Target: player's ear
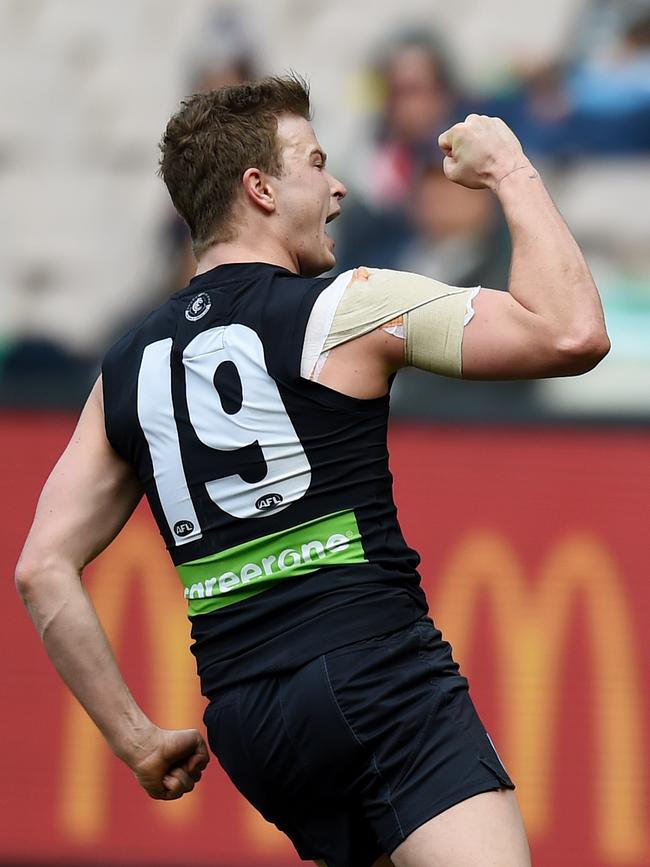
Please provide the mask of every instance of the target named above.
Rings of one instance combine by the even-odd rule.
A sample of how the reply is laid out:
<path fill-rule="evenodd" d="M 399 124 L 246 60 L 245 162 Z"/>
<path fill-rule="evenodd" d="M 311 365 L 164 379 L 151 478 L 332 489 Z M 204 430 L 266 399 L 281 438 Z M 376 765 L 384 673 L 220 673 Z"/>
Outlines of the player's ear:
<path fill-rule="evenodd" d="M 274 192 L 270 184 L 268 175 L 256 167 L 247 168 L 242 177 L 242 184 L 245 196 L 248 201 L 257 207 L 268 213 L 272 213 L 276 207 Z"/>

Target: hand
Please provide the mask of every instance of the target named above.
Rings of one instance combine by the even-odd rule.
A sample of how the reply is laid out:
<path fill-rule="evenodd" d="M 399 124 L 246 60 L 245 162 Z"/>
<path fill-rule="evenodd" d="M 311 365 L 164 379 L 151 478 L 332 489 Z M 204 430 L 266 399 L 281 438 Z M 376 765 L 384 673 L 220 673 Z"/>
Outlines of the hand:
<path fill-rule="evenodd" d="M 473 189 L 489 188 L 495 190 L 505 177 L 520 169 L 532 167 L 518 139 L 502 119 L 473 114 L 467 117 L 465 121 L 454 126 L 439 137 L 439 146 L 445 155 L 443 170 L 448 179 L 463 186 Z"/>
<path fill-rule="evenodd" d="M 150 738 L 139 750 L 137 758 L 126 759 L 138 781 L 153 799 L 174 800 L 193 790 L 195 783 L 199 781 L 203 770 L 209 762 L 209 753 L 203 737 L 197 730 L 167 730 L 156 728 Z"/>

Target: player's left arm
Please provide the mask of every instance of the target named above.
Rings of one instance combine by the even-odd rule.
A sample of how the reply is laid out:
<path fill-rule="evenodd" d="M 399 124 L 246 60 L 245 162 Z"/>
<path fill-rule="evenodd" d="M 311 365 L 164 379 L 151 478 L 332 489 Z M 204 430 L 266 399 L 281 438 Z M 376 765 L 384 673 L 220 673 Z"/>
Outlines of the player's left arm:
<path fill-rule="evenodd" d="M 70 441 L 42 490 L 34 520 L 16 570 L 16 584 L 47 652 L 64 681 L 86 709 L 115 753 L 131 767 L 140 783 L 153 798 L 173 799 L 192 789 L 208 760 L 207 747 L 198 731 L 171 732 L 156 727 L 137 704 L 120 673 L 108 641 L 80 578 L 84 567 L 108 545 L 124 525 L 142 496 L 141 487 L 130 466 L 115 453 L 105 435 L 101 381 L 97 380 Z"/>
<path fill-rule="evenodd" d="M 462 340 L 462 377 L 478 379 L 516 379 L 575 375 L 589 371 L 604 358 L 610 347 L 599 293 L 578 243 L 553 202 L 539 173 L 526 156 L 518 139 L 501 119 L 470 114 L 465 122 L 454 126 L 440 137 L 440 146 L 444 154 L 444 172 L 451 181 L 472 189 L 490 189 L 500 202 L 512 241 L 512 259 L 507 292 L 488 290 L 481 292 L 475 301 L 475 316 L 465 329 Z"/>
<path fill-rule="evenodd" d="M 405 340 L 366 337 L 356 347 L 377 354 L 389 371 L 407 365 L 442 374 L 473 379 L 520 379 L 576 375 L 590 371 L 610 349 L 600 297 L 580 247 L 554 204 L 540 176 L 523 151 L 516 136 L 501 119 L 471 115 L 462 123 L 454 126 L 439 138 L 444 157 L 444 170 L 449 180 L 472 189 L 490 189 L 500 202 L 512 239 L 512 259 L 507 292 L 485 289 L 467 302 L 473 303 L 473 312 L 465 309 L 464 291 L 428 280 L 432 292 L 428 300 L 426 278 L 386 271 L 373 273 L 366 282 L 368 290 L 392 282 L 392 294 L 402 299 L 402 327 Z M 367 292 L 363 299 L 364 314 L 368 320 L 373 307 L 387 295 Z M 356 370 L 354 357 L 345 359 L 350 370 Z M 415 304 L 416 296 L 427 303 Z"/>

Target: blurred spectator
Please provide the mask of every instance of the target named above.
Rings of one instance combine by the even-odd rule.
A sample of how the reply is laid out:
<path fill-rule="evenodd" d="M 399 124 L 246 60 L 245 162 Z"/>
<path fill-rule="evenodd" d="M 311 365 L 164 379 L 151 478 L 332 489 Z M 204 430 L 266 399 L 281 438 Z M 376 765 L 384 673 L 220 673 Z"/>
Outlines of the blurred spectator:
<path fill-rule="evenodd" d="M 383 98 L 384 108 L 377 125 L 374 151 L 371 155 L 368 168 L 369 198 L 372 202 L 383 207 L 402 205 L 422 167 L 430 161 L 430 156 L 440 134 L 461 116 L 459 91 L 447 56 L 440 40 L 419 30 L 404 35 L 388 47 L 376 67 L 377 85 Z"/>
<path fill-rule="evenodd" d="M 511 244 L 503 218 L 492 195 L 467 189 L 447 181 L 442 169 L 442 158 L 437 142 L 440 133 L 478 107 L 461 92 L 439 40 L 418 33 L 407 34 L 388 47 L 377 67 L 378 82 L 384 98 L 371 152 L 365 163 L 361 196 L 347 198 L 339 224 L 338 266 L 342 271 L 360 264 L 416 272 L 455 285 L 507 288 Z M 392 391 L 392 408 L 395 415 L 436 418 L 493 418 L 516 420 L 532 416 L 535 385 L 527 382 L 480 384 L 435 377 L 415 370 L 402 371 Z"/>
<path fill-rule="evenodd" d="M 613 19 L 610 4 L 599 3 L 597 9 L 589 9 L 586 22 L 598 31 L 597 20 L 605 15 L 609 25 L 607 40 L 601 33 L 597 49 L 592 54 L 584 46 L 580 56 L 565 60 L 558 59 L 532 67 L 520 66 L 511 92 L 502 95 L 485 105 L 485 111 L 503 117 L 520 137 L 525 148 L 533 157 L 620 156 L 650 152 L 650 8 L 620 6 Z"/>
<path fill-rule="evenodd" d="M 431 163 L 432 153 L 437 152 L 438 135 L 463 116 L 463 101 L 448 57 L 439 38 L 419 30 L 404 34 L 384 48 L 370 72 L 382 110 L 376 119 L 372 143 L 356 166 L 355 177 L 345 179 L 352 190 L 337 226 L 337 249 L 338 267 L 342 270 L 364 263 L 376 267 L 395 267 L 397 255 L 412 234 L 408 212 L 410 195 L 424 167 Z"/>
<path fill-rule="evenodd" d="M 630 111 L 650 109 L 650 9 L 630 16 L 620 36 L 605 55 L 587 60 L 576 68 L 570 78 L 570 93 L 578 109 L 589 112 L 610 112 L 614 115 Z"/>
<path fill-rule="evenodd" d="M 564 155 L 575 148 L 574 109 L 567 89 L 565 69 L 558 61 L 531 67 L 521 63 L 515 73 L 515 79 L 509 90 L 488 101 L 483 107 L 482 113 L 499 116 L 513 129 L 520 139 L 525 150 L 533 158 L 540 156 L 553 157 Z"/>
<path fill-rule="evenodd" d="M 396 263 L 399 269 L 413 271 L 453 285 L 470 286 L 479 284 L 502 289 L 507 287 L 510 252 L 509 234 L 494 198 L 488 192 L 471 190 L 449 181 L 444 174 L 440 160 L 435 159 L 424 171 L 410 198 L 410 211 L 413 233 L 398 255 Z"/>

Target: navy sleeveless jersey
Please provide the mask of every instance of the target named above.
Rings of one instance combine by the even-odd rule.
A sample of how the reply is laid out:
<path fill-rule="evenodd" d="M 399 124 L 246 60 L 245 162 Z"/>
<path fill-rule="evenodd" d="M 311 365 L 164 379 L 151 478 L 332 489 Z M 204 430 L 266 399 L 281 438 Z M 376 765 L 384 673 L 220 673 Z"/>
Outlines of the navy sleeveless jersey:
<path fill-rule="evenodd" d="M 417 570 L 419 556 L 406 545 L 397 522 L 386 442 L 389 396 L 368 400 L 351 398 L 299 375 L 305 330 L 315 300 L 334 278 L 304 278 L 278 266 L 250 263 L 223 265 L 197 277 L 116 344 L 105 357 L 102 370 L 107 437 L 115 450 L 135 468 L 179 576 L 192 627 L 193 648 L 204 694 L 211 696 L 222 686 L 264 673 L 289 671 L 338 646 L 400 628 L 428 611 Z"/>

